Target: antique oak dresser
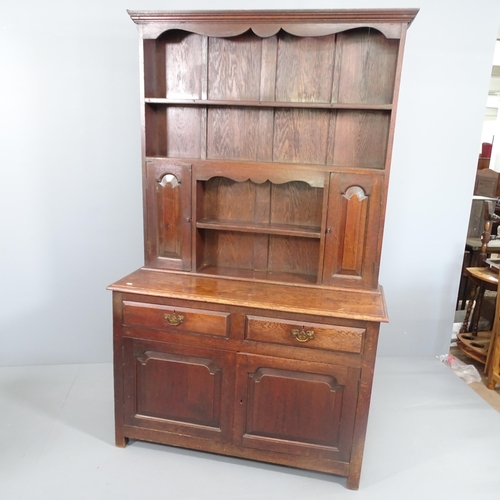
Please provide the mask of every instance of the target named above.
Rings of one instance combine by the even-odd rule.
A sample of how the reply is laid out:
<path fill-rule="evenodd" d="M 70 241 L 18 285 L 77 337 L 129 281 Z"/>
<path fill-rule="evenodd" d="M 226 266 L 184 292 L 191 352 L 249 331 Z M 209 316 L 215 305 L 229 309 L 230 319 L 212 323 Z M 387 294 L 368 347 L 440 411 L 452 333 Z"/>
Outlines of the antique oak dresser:
<path fill-rule="evenodd" d="M 378 276 L 397 99 L 406 31 L 417 10 L 336 10 L 330 11 L 297 11 L 129 12 L 140 32 L 143 191 L 144 206 L 145 266 L 108 287 L 113 290 L 116 444 L 122 447 L 131 438 L 347 476 L 347 488 L 358 489 L 379 327 L 388 318 Z"/>

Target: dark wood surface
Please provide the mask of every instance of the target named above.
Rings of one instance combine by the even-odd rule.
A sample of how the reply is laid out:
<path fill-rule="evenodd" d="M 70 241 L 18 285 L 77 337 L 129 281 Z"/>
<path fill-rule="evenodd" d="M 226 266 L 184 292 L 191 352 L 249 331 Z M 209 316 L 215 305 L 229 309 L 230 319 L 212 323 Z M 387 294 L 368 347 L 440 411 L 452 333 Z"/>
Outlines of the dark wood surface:
<path fill-rule="evenodd" d="M 140 31 L 141 86 L 145 247 L 145 266 L 108 287 L 113 291 L 116 444 L 122 447 L 132 438 L 344 475 L 349 489 L 357 489 L 359 485 L 379 327 L 387 318 L 384 296 L 378 280 L 382 233 L 406 29 L 418 10 L 374 10 L 129 12 Z"/>
<path fill-rule="evenodd" d="M 388 320 L 382 288 L 375 291 L 360 293 L 356 291 L 326 287 L 291 286 L 279 283 L 269 283 L 246 280 L 221 279 L 188 274 L 165 272 L 149 269 L 140 269 L 109 286 L 109 290 L 148 296 L 155 296 L 169 298 L 178 298 L 200 302 L 209 302 L 219 304 L 229 304 L 255 308 L 272 308 L 279 311 L 321 315 L 334 318 L 344 318 L 365 321 L 385 322 Z"/>

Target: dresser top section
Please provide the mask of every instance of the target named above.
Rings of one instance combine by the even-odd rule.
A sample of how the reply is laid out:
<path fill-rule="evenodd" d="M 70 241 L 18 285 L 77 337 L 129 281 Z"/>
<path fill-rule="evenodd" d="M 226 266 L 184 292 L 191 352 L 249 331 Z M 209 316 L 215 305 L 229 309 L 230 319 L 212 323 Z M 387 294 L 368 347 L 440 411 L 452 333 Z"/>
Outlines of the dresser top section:
<path fill-rule="evenodd" d="M 228 279 L 145 269 L 140 269 L 107 287 L 112 291 L 143 295 L 180 299 L 261 309 L 266 309 L 303 314 L 314 314 L 328 317 L 377 322 L 388 322 L 384 298 L 382 289 L 371 292 L 363 292 L 341 289 L 306 287 Z"/>

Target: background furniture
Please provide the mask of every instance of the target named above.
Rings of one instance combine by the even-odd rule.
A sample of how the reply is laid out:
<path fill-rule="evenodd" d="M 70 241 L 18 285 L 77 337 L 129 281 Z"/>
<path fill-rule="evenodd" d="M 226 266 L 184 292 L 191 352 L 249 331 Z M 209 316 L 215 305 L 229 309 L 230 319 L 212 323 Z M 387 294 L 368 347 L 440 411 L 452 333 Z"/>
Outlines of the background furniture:
<path fill-rule="evenodd" d="M 130 12 L 141 33 L 145 242 L 145 267 L 113 284 L 114 318 L 116 444 L 124 447 L 129 437 L 344 475 L 349 488 L 358 488 L 379 326 L 387 317 L 378 275 L 396 105 L 406 28 L 416 14 L 416 10 L 380 10 L 376 11 L 156 12 Z"/>
<path fill-rule="evenodd" d="M 488 389 L 494 390 L 500 382 L 500 338 L 498 321 L 496 321 L 492 336 L 486 364 L 485 371 L 487 374 L 487 385 Z M 498 312 L 496 317 L 498 319 Z M 497 306 L 498 308 L 498 301 Z"/>
<path fill-rule="evenodd" d="M 470 267 L 474 268 L 480 266 L 484 266 L 487 257 L 494 253 L 500 253 L 500 240 L 496 239 L 496 235 L 498 224 L 498 216 L 496 213 L 495 197 L 488 197 L 475 194 L 472 201 L 471 213 L 469 222 L 468 235 L 466 242 L 462 267 L 462 271 L 457 298 L 456 310 L 465 309 L 466 305 L 466 300 L 471 292 L 471 285 L 466 269 Z M 499 178 L 499 174 L 495 172 L 493 178 L 489 173 L 486 178 L 490 180 L 494 178 L 494 183 L 481 184 L 481 178 L 480 173 L 485 171 L 479 171 L 476 177 L 476 181 L 475 192 L 480 192 L 491 194 L 496 190 L 496 186 Z M 492 239 L 492 234 L 495 235 Z"/>
<path fill-rule="evenodd" d="M 473 285 L 473 289 L 468 301 L 467 310 L 460 332 L 457 337 L 457 347 L 470 357 L 482 363 L 486 363 L 487 356 L 490 343 L 491 331 L 485 331 L 479 332 L 478 328 L 481 315 L 481 309 L 485 291 L 497 291 L 498 287 L 498 272 L 493 271 L 488 267 L 479 267 L 477 268 L 467 268 L 466 273 Z M 471 319 L 471 310 L 473 312 Z M 494 328 L 492 323 L 491 328 Z"/>
<path fill-rule="evenodd" d="M 469 300 L 466 315 L 462 326 L 461 333 L 466 332 L 472 332 L 473 336 L 477 336 L 478 330 L 478 325 L 480 317 L 480 312 L 485 290 L 493 291 L 497 291 L 498 285 L 498 272 L 493 271 L 488 267 L 478 267 L 476 268 L 467 268 L 466 271 L 474 286 L 473 292 Z M 469 321 L 472 309 L 474 310 L 470 324 Z M 474 300 L 476 305 L 473 306 Z"/>
<path fill-rule="evenodd" d="M 500 383 L 500 301 L 497 299 L 495 311 L 495 317 L 491 339 L 484 371 L 487 375 L 487 385 L 488 389 L 494 390 L 497 384 Z"/>

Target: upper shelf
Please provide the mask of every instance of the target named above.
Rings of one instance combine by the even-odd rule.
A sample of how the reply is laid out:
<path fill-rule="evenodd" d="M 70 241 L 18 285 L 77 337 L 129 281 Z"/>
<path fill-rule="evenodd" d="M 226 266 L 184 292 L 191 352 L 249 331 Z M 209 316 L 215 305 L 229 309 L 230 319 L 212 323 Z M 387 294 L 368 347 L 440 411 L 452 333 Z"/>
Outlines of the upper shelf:
<path fill-rule="evenodd" d="M 231 38 L 207 37 L 181 30 L 170 31 L 155 40 L 144 40 L 143 47 L 144 71 L 144 94 L 147 103 L 152 105 L 217 106 L 237 106 L 278 108 L 327 109 L 349 110 L 354 109 L 391 111 L 395 93 L 396 70 L 399 51 L 399 41 L 386 38 L 379 32 L 365 27 L 336 35 L 317 37 L 299 37 L 280 32 L 273 37 L 261 38 L 250 32 Z M 296 66 L 303 69 L 299 72 L 295 71 Z"/>
<path fill-rule="evenodd" d="M 330 109 L 353 110 L 378 110 L 387 111 L 392 109 L 392 104 L 354 103 L 337 103 L 315 102 L 268 101 L 236 100 L 200 99 L 182 99 L 160 98 L 154 98 L 146 97 L 144 103 L 151 104 L 176 105 L 191 106 L 220 106 L 253 107 L 283 108 L 312 109 Z"/>
<path fill-rule="evenodd" d="M 360 27 L 374 28 L 383 33 L 386 38 L 400 39 L 406 26 L 412 22 L 419 9 L 359 9 L 357 10 L 301 10 L 279 11 L 268 10 L 260 11 L 197 11 L 193 12 L 177 11 L 128 11 L 133 21 L 141 26 L 142 38 L 147 39 L 155 39 L 167 30 L 180 29 L 207 36 L 229 37 L 239 35 L 249 30 L 261 37 L 269 37 L 281 30 L 297 36 L 322 36 Z"/>

